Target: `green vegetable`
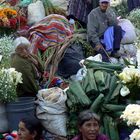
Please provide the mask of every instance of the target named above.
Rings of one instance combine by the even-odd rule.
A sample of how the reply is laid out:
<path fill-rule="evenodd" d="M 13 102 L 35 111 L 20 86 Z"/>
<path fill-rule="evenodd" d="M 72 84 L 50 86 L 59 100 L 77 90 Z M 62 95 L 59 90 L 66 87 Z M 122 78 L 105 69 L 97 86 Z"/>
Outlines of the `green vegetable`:
<path fill-rule="evenodd" d="M 123 67 L 122 66 L 121 64 L 113 64 L 104 62 L 100 62 L 89 60 L 85 60 L 84 65 L 88 68 L 98 69 L 103 70 L 101 69 L 105 70 L 116 71 L 121 71 Z"/>
<path fill-rule="evenodd" d="M 70 100 L 71 101 L 73 105 L 78 103 L 78 101 L 72 93 L 68 90 L 67 90 L 66 94 L 67 92 L 67 96 L 68 100 Z"/>
<path fill-rule="evenodd" d="M 95 78 L 93 73 L 93 69 L 88 69 L 87 72 L 88 79 L 88 83 L 90 88 L 90 90 L 98 91 L 96 84 Z"/>
<path fill-rule="evenodd" d="M 104 95 L 102 94 L 100 94 L 95 100 L 92 104 L 90 108 L 92 111 L 97 113 L 99 109 L 101 104 L 103 101 Z"/>
<path fill-rule="evenodd" d="M 119 140 L 119 137 L 117 125 L 116 121 L 114 121 L 110 116 L 109 119 L 110 120 L 109 123 L 109 131 L 110 139 L 113 140 Z"/>
<path fill-rule="evenodd" d="M 110 98 L 110 101 L 115 100 L 113 99 L 117 98 L 120 93 L 120 90 L 122 86 L 122 84 L 118 84 L 112 94 Z"/>
<path fill-rule="evenodd" d="M 110 137 L 109 128 L 109 122 L 110 124 L 109 116 L 105 114 L 104 114 L 103 118 L 104 132 L 108 137 Z"/>
<path fill-rule="evenodd" d="M 104 104 L 105 103 L 106 103 L 110 101 L 110 97 L 112 96 L 112 93 L 115 89 L 117 85 L 117 78 L 114 74 L 111 78 L 110 82 L 109 91 L 109 92 L 105 98 Z"/>
<path fill-rule="evenodd" d="M 90 105 L 91 102 L 87 95 L 86 95 L 79 82 L 77 81 L 73 81 L 70 85 L 69 90 L 75 97 L 78 101 L 79 103 L 80 101 L 81 105 L 85 106 L 88 105 L 86 106 Z"/>
<path fill-rule="evenodd" d="M 103 111 L 107 112 L 111 112 L 122 111 L 126 108 L 125 107 L 124 105 L 120 105 L 108 104 L 103 104 L 102 108 L 103 110 Z"/>
<path fill-rule="evenodd" d="M 98 70 L 94 72 L 95 80 L 98 87 L 99 92 L 101 92 L 105 90 L 105 79 L 103 71 L 99 70 Z"/>

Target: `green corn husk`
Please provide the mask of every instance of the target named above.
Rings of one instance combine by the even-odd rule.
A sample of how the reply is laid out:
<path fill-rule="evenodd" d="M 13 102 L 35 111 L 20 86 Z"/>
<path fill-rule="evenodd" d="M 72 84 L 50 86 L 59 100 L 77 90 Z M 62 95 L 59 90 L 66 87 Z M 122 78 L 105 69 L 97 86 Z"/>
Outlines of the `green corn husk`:
<path fill-rule="evenodd" d="M 95 79 L 99 92 L 103 92 L 105 89 L 105 79 L 103 71 L 98 70 L 94 72 Z"/>
<path fill-rule="evenodd" d="M 95 78 L 93 73 L 93 69 L 89 69 L 87 70 L 87 74 L 88 80 L 89 88 L 87 92 L 92 90 L 97 92 L 98 90 L 96 84 Z"/>
<path fill-rule="evenodd" d="M 103 70 L 101 69 L 106 70 L 108 70 L 109 72 L 109 70 L 113 72 L 114 71 L 121 71 L 123 67 L 121 64 L 113 64 L 104 62 L 100 62 L 89 60 L 85 60 L 84 63 L 84 65 L 88 68 L 98 69 Z"/>
<path fill-rule="evenodd" d="M 92 104 L 90 108 L 91 111 L 92 109 L 92 111 L 97 113 L 99 110 L 100 106 L 103 101 L 104 95 L 102 94 L 100 94 L 95 100 Z"/>
<path fill-rule="evenodd" d="M 76 104 L 80 103 L 78 101 L 72 93 L 68 90 L 66 91 L 68 92 L 66 92 L 68 100 L 70 100 L 74 106 L 75 103 Z"/>
<path fill-rule="evenodd" d="M 109 92 L 105 98 L 104 104 L 105 103 L 106 103 L 110 101 L 110 97 L 111 97 L 113 92 L 115 89 L 116 88 L 118 79 L 117 78 L 115 75 L 113 75 L 110 80 Z"/>
<path fill-rule="evenodd" d="M 87 87 L 89 86 L 89 80 L 87 74 L 86 75 L 81 82 L 82 87 L 85 92 L 87 93 L 88 91 Z M 90 90 L 90 89 L 89 88 L 89 90 Z"/>
<path fill-rule="evenodd" d="M 117 98 L 118 98 L 119 93 L 120 95 L 120 90 L 122 86 L 122 84 L 118 84 L 114 91 L 113 92 L 110 98 L 110 101 L 112 101 L 116 99 Z"/>
<path fill-rule="evenodd" d="M 124 110 L 122 111 L 113 112 L 112 111 L 111 116 L 115 118 L 120 118 L 120 117 L 122 114 Z"/>
<path fill-rule="evenodd" d="M 111 80 L 111 74 L 108 73 L 104 71 L 105 83 L 105 89 L 104 94 L 106 95 L 109 91 L 110 84 Z"/>
<path fill-rule="evenodd" d="M 109 120 L 109 131 L 110 139 L 113 140 L 119 140 L 119 135 L 117 126 L 117 122 L 115 121 L 110 117 L 109 118 L 110 122 Z"/>
<path fill-rule="evenodd" d="M 98 91 L 97 86 L 95 80 L 94 74 L 93 73 L 93 69 L 87 69 L 87 73 L 83 80 L 82 81 L 82 85 L 83 89 L 87 95 L 89 97 L 90 97 L 91 100 L 95 99 L 96 95 L 97 97 Z"/>
<path fill-rule="evenodd" d="M 104 133 L 109 137 L 110 137 L 109 124 L 110 123 L 109 116 L 105 114 L 104 113 L 103 119 Z"/>
<path fill-rule="evenodd" d="M 124 110 L 126 106 L 125 105 L 121 105 L 107 104 L 103 104 L 102 109 L 104 112 L 112 112 L 123 111 Z"/>
<path fill-rule="evenodd" d="M 91 102 L 87 95 L 86 95 L 79 82 L 77 81 L 73 81 L 70 85 L 69 90 L 75 97 L 81 105 L 86 106 L 90 105 Z"/>
<path fill-rule="evenodd" d="M 53 9 L 53 5 L 50 0 L 43 0 L 43 2 L 45 10 L 45 14 L 46 16 L 52 13 Z"/>

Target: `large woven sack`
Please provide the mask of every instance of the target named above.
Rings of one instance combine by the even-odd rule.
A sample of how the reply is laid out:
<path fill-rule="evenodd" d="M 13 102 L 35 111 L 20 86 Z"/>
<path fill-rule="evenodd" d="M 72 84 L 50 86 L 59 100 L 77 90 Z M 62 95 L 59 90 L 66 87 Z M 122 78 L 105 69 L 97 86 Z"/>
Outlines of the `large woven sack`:
<path fill-rule="evenodd" d="M 66 111 L 66 107 L 65 102 L 67 98 L 66 94 L 63 91 L 63 90 L 57 87 L 52 87 L 54 88 L 40 90 L 37 95 L 38 100 L 35 102 L 38 104 L 36 110 L 36 114 L 38 118 L 39 119 L 46 130 L 54 134 L 62 136 L 66 136 L 66 118 L 67 120 Z"/>
<path fill-rule="evenodd" d="M 128 19 L 120 19 L 119 24 L 121 27 L 125 32 L 125 33 L 121 41 L 121 44 L 130 44 L 134 43 L 134 42 L 136 39 L 135 27 L 133 25 Z"/>
<path fill-rule="evenodd" d="M 28 25 L 31 25 L 40 21 L 41 20 L 45 17 L 45 11 L 42 1 L 38 0 L 37 2 L 29 4 L 28 7 Z"/>

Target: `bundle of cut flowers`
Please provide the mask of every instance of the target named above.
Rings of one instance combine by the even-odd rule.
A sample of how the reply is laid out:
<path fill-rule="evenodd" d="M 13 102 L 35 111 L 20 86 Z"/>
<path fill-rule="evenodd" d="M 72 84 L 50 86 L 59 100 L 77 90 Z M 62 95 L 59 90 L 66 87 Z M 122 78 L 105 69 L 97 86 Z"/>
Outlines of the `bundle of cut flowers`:
<path fill-rule="evenodd" d="M 128 126 L 133 125 L 137 126 L 138 128 L 134 130 L 130 136 L 130 140 L 140 140 L 140 105 L 136 104 L 129 104 L 126 108 L 122 115 L 121 114 L 121 118 L 125 121 L 127 121 Z"/>
<path fill-rule="evenodd" d="M 125 68 L 124 68 L 122 72 L 119 74 L 118 73 L 118 77 L 122 84 L 124 85 L 121 90 L 120 93 L 122 96 L 125 96 L 131 93 L 132 94 L 136 97 L 137 96 L 138 98 L 138 95 L 135 94 L 139 93 L 140 87 L 140 69 L 139 69 L 132 67 L 127 67 Z"/>
<path fill-rule="evenodd" d="M 0 7 L 0 26 L 6 27 L 10 27 L 10 25 L 14 23 L 16 26 L 17 20 L 16 22 L 17 11 L 13 9 L 9 8 L 5 7 L 7 8 L 2 7 L 1 9 Z M 12 21 L 9 20 L 13 19 L 12 20 Z"/>
<path fill-rule="evenodd" d="M 9 36 L 4 35 L 6 36 L 1 37 L 0 40 L 0 69 L 2 69 L 2 67 L 7 68 L 11 67 L 10 66 L 10 61 L 9 60 L 11 53 L 14 51 L 13 38 Z"/>
<path fill-rule="evenodd" d="M 27 21 L 26 17 L 21 15 L 21 13 L 18 13 L 17 10 L 5 7 L 6 8 L 2 7 L 0 9 L 0 27 L 5 27 L 15 29 L 17 29 L 18 26 L 23 26 L 24 24 L 24 27 L 27 23 Z"/>
<path fill-rule="evenodd" d="M 6 69 L 2 68 L 0 71 L 0 101 L 3 102 L 8 102 L 13 101 L 17 98 L 16 89 L 18 84 L 21 83 L 22 83 L 22 74 L 19 72 L 15 71 L 15 69 L 13 68 Z"/>

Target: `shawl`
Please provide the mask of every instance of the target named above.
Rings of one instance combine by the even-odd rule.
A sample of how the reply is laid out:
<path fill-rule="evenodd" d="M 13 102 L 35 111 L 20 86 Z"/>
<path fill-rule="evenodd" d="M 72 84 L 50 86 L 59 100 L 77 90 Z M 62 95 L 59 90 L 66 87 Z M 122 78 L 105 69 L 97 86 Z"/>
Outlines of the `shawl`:
<path fill-rule="evenodd" d="M 67 19 L 63 16 L 55 14 L 53 14 L 44 18 L 44 19 L 37 23 L 29 29 L 29 39 L 32 45 L 32 53 L 37 54 L 38 50 L 40 50 L 44 52 L 47 48 L 52 47 L 58 46 L 59 45 L 65 41 L 66 37 L 71 36 L 72 34 L 72 32 L 70 28 L 70 25 Z"/>

